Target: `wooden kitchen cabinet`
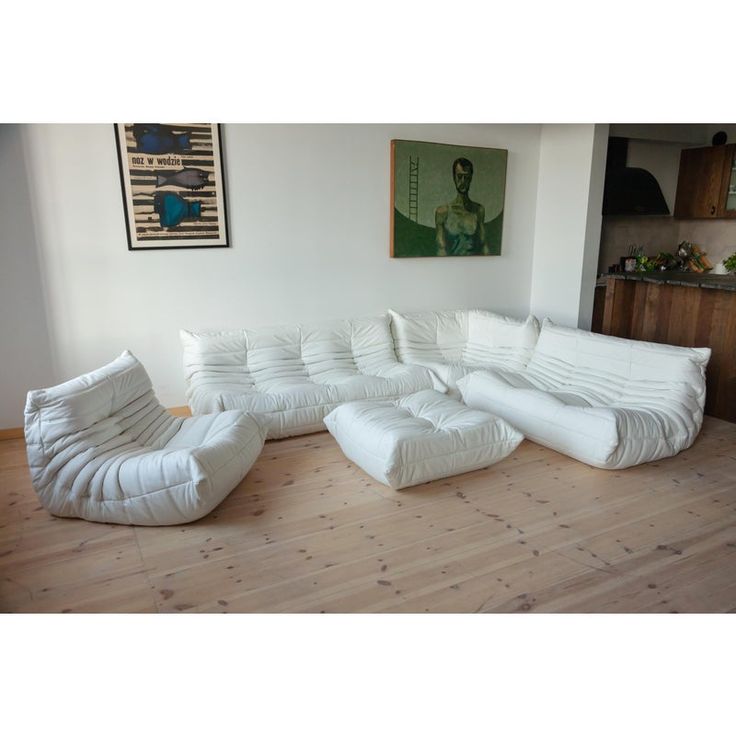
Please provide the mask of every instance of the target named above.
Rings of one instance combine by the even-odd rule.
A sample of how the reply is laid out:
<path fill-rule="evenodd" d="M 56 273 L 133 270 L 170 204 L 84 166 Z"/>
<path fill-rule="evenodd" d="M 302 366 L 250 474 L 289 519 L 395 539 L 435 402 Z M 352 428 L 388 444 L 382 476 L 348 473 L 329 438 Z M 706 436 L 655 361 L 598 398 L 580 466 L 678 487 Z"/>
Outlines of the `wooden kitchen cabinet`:
<path fill-rule="evenodd" d="M 721 146 L 713 146 L 701 148 L 683 149 L 681 153 L 674 216 L 678 218 L 692 219 L 699 218 L 719 218 L 736 217 L 736 172 L 734 159 L 736 151 L 736 144 Z"/>

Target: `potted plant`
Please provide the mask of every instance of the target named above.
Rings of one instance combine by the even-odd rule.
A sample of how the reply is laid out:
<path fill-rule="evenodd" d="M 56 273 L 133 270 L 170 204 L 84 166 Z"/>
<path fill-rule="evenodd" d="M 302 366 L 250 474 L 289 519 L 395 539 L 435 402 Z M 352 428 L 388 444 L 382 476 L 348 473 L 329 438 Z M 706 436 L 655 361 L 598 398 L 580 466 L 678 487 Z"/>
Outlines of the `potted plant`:
<path fill-rule="evenodd" d="M 723 260 L 723 265 L 728 273 L 732 273 L 736 272 L 736 251 L 730 256 Z"/>
<path fill-rule="evenodd" d="M 654 271 L 656 267 L 654 259 L 647 257 L 643 252 L 636 255 L 636 266 L 635 270 L 638 272 L 649 272 Z"/>

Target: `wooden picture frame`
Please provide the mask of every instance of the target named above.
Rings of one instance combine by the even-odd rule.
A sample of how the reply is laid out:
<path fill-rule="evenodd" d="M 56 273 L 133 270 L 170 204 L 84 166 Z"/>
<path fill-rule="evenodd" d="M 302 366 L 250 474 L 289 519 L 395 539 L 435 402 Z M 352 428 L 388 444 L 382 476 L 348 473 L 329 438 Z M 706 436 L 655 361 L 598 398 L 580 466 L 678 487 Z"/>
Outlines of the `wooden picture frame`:
<path fill-rule="evenodd" d="M 391 140 L 391 157 L 390 254 L 392 258 L 433 257 L 498 256 L 501 252 L 508 151 L 503 149 L 402 140 Z"/>
<path fill-rule="evenodd" d="M 229 247 L 221 131 L 218 123 L 119 123 L 114 126 L 129 251 Z"/>

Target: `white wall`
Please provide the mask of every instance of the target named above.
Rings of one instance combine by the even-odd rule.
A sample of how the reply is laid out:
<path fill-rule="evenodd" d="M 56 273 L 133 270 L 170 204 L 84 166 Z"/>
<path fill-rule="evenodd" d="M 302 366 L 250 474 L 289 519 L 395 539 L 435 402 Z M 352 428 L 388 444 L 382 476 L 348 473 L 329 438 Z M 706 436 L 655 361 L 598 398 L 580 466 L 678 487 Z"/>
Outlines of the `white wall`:
<path fill-rule="evenodd" d="M 24 161 L 23 139 L 19 125 L 0 125 L 0 350 L 2 357 L 0 364 L 0 428 L 21 425 L 27 387 L 47 385 L 53 381 L 56 374 L 43 297 L 42 279 L 29 188 Z"/>
<path fill-rule="evenodd" d="M 628 145 L 627 166 L 642 168 L 648 171 L 656 178 L 671 214 L 674 212 L 674 208 L 679 170 L 680 153 L 683 148 L 682 144 L 651 141 L 630 140 Z"/>
<path fill-rule="evenodd" d="M 541 137 L 531 298 L 531 311 L 538 316 L 548 316 L 556 322 L 569 326 L 589 328 L 592 310 L 597 258 L 600 239 L 601 212 L 608 132 L 608 125 L 543 125 Z"/>
<path fill-rule="evenodd" d="M 591 158 L 588 203 L 580 282 L 580 295 L 577 322 L 579 328 L 587 330 L 591 329 L 597 277 L 598 254 L 600 249 L 602 220 L 602 208 L 605 180 L 605 174 L 609 133 L 607 125 L 595 125 Z"/>
<path fill-rule="evenodd" d="M 214 250 L 128 252 L 113 129 L 112 125 L 34 125 L 23 128 L 38 259 L 29 278 L 14 291 L 34 307 L 20 317 L 17 309 L 2 316 L 2 336 L 19 329 L 28 333 L 32 349 L 17 373 L 3 377 L 0 427 L 22 425 L 19 400 L 29 388 L 67 379 L 110 360 L 129 347 L 144 363 L 165 406 L 185 404 L 178 328 L 230 328 L 382 313 L 388 307 L 411 309 L 480 306 L 517 316 L 527 315 L 530 302 L 539 154 L 540 125 L 378 125 L 328 126 L 226 125 L 223 131 L 229 218 L 233 248 Z M 493 258 L 389 259 L 389 140 L 399 138 L 507 148 L 509 152 L 502 256 Z M 36 335 L 42 344 L 44 330 L 52 339 L 47 360 L 34 355 Z M 38 372 L 24 370 L 31 359 L 37 363 Z"/>

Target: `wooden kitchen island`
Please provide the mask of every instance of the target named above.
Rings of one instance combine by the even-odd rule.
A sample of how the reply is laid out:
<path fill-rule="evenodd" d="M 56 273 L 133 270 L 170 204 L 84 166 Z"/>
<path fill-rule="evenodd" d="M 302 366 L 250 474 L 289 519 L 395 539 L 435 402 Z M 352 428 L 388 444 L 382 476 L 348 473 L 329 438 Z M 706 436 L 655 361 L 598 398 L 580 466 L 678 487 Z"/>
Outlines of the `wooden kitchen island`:
<path fill-rule="evenodd" d="M 603 334 L 654 342 L 691 347 L 710 347 L 713 353 L 706 374 L 707 381 L 706 414 L 736 423 L 736 275 L 723 276 L 674 272 L 653 272 L 655 273 L 612 274 L 602 277 L 605 281 L 605 297 L 596 300 L 598 307 L 593 322 Z"/>

